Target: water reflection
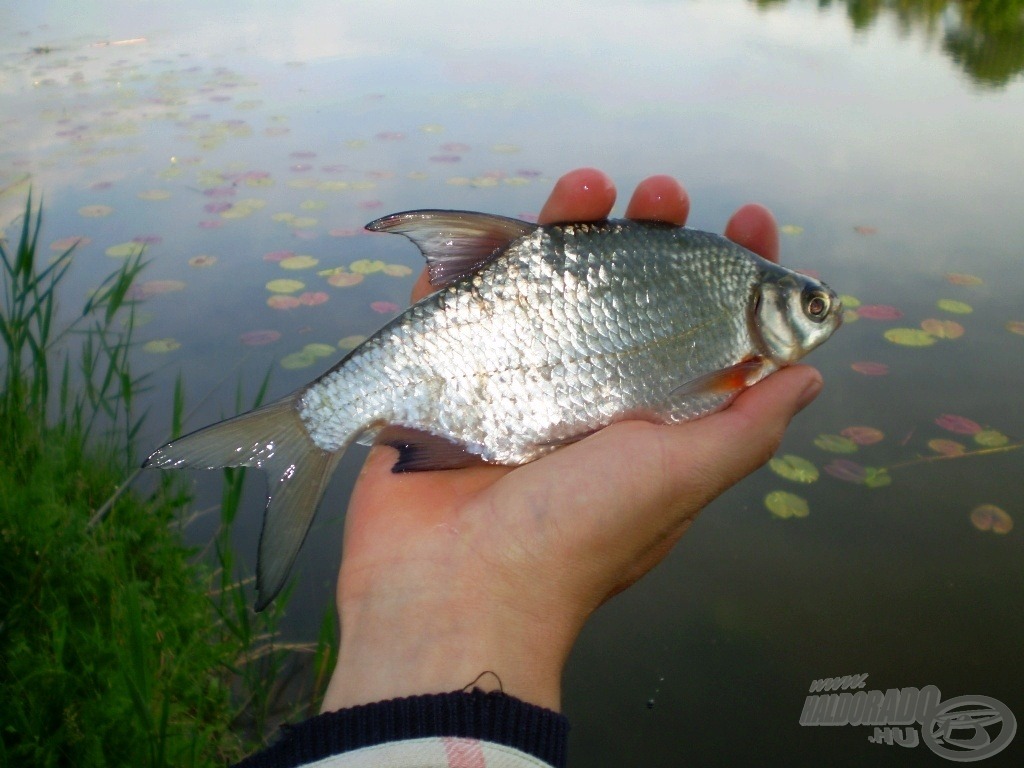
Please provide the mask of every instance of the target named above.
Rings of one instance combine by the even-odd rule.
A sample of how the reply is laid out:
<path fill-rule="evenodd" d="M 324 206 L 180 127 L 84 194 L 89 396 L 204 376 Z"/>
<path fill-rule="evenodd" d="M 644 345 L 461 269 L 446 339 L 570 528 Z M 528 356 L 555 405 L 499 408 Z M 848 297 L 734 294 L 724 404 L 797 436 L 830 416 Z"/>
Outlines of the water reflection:
<path fill-rule="evenodd" d="M 845 5 L 850 23 L 859 31 L 870 29 L 880 17 L 888 16 L 895 20 L 902 36 L 921 30 L 930 41 L 941 35 L 941 49 L 978 85 L 983 87 L 1002 88 L 1024 70 L 1024 0 L 817 0 L 818 7 L 825 9 L 835 5 Z M 791 0 L 753 0 L 759 8 L 766 8 L 787 4 Z"/>

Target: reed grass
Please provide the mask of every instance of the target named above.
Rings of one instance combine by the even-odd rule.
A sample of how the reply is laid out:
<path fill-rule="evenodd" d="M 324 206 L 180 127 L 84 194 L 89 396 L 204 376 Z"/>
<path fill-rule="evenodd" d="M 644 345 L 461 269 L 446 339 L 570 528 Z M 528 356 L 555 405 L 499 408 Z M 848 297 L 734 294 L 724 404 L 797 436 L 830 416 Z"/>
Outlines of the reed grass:
<path fill-rule="evenodd" d="M 134 462 L 134 441 L 145 416 L 134 412 L 146 379 L 132 371 L 134 312 L 129 289 L 145 265 L 141 252 L 129 258 L 103 282 L 66 326 L 56 327 L 58 289 L 73 261 L 73 248 L 41 265 L 38 245 L 43 217 L 28 198 L 17 243 L 0 242 L 0 341 L 4 367 L 0 397 L 0 659 L 0 765 L 66 766 L 224 766 L 265 743 L 271 725 L 308 704 L 284 704 L 276 681 L 295 658 L 295 647 L 278 642 L 277 629 L 285 601 L 256 616 L 246 586 L 238 577 L 229 538 L 246 477 L 237 470 L 227 473 L 212 561 L 184 546 L 179 533 L 189 500 L 179 480 L 160 475 L 152 492 L 120 492 Z M 316 646 L 305 647 L 320 683 L 336 651 L 333 631 L 327 631 Z M 172 429 L 181 431 L 185 389 L 179 377 L 173 396 Z M 110 498 L 108 513 L 94 514 Z"/>

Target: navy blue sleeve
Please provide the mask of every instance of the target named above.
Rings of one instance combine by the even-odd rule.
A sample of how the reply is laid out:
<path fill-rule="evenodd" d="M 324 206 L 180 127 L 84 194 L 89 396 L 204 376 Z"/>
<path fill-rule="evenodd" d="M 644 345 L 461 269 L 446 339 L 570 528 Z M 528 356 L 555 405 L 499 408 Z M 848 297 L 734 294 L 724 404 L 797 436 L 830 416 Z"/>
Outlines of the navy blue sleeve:
<path fill-rule="evenodd" d="M 239 762 L 236 768 L 292 768 L 327 756 L 387 742 L 428 737 L 460 737 L 502 744 L 532 755 L 556 768 L 565 768 L 569 721 L 564 715 L 533 705 L 499 692 L 474 691 L 415 696 L 368 704 L 319 715 L 295 725 L 283 726 L 280 738 L 268 748 Z"/>

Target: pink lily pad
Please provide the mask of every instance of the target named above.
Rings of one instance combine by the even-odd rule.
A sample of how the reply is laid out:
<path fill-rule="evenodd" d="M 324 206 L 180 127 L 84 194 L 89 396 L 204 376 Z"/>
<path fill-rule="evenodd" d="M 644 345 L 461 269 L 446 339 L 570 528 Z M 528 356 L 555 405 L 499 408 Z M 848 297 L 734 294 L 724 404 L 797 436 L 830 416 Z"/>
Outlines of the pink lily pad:
<path fill-rule="evenodd" d="M 946 456 L 953 456 L 965 454 L 966 449 L 964 445 L 955 441 L 941 438 L 937 438 L 928 441 L 927 445 L 933 452 Z"/>
<path fill-rule="evenodd" d="M 990 504 L 984 504 L 975 508 L 970 514 L 970 519 L 973 526 L 981 531 L 990 531 L 997 534 L 1007 534 L 1013 527 L 1013 521 L 1009 514 L 997 506 Z"/>
<path fill-rule="evenodd" d="M 263 261 L 272 263 L 284 261 L 286 259 L 294 257 L 296 255 L 293 251 L 287 250 L 280 250 L 278 251 L 268 252 L 263 257 Z"/>
<path fill-rule="evenodd" d="M 940 427 L 956 434 L 971 435 L 982 431 L 982 427 L 976 422 L 965 417 L 951 414 L 943 414 L 934 421 Z"/>
<path fill-rule="evenodd" d="M 374 301 L 370 306 L 373 311 L 383 314 L 392 314 L 398 312 L 400 309 L 399 305 L 389 301 Z"/>
<path fill-rule="evenodd" d="M 886 364 L 868 361 L 862 361 L 851 364 L 851 369 L 863 375 L 872 376 L 883 376 L 889 374 L 889 368 Z"/>
<path fill-rule="evenodd" d="M 261 346 L 275 342 L 281 338 L 281 333 L 274 330 L 255 330 L 243 334 L 239 337 L 242 344 L 249 346 Z"/>
<path fill-rule="evenodd" d="M 863 446 L 870 445 L 879 442 L 884 439 L 884 433 L 876 428 L 864 426 L 853 426 L 843 429 L 839 434 L 851 440 L 858 445 Z"/>
<path fill-rule="evenodd" d="M 299 296 L 299 301 L 306 306 L 315 306 L 323 303 L 329 300 L 329 295 L 324 292 L 305 292 Z"/>
<path fill-rule="evenodd" d="M 863 484 L 866 478 L 867 474 L 866 468 L 855 462 L 845 459 L 835 459 L 824 467 L 825 472 L 838 479 L 858 484 Z"/>

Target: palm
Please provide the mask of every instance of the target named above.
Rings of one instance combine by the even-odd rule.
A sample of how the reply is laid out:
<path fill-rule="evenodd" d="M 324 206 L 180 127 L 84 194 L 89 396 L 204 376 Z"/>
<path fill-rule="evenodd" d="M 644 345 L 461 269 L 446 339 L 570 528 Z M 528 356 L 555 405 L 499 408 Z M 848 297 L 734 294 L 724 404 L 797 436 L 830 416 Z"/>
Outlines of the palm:
<path fill-rule="evenodd" d="M 662 558 L 702 507 L 712 498 L 767 459 L 782 431 L 752 441 L 745 432 L 751 418 L 763 423 L 792 404 L 781 392 L 807 386 L 808 371 L 799 367 L 779 373 L 748 391 L 724 412 L 691 424 L 669 427 L 633 422 L 617 424 L 533 463 L 517 468 L 487 466 L 442 472 L 395 474 L 390 471 L 396 455 L 392 448 L 376 447 L 368 459 L 349 504 L 338 603 L 369 593 L 381 594 L 405 584 L 442 585 L 470 601 L 477 585 L 488 584 L 483 600 L 494 601 L 494 583 L 501 583 L 509 601 L 528 600 L 533 611 L 546 611 L 532 586 L 546 577 L 545 597 L 553 610 L 571 600 L 581 608 L 576 623 L 607 597 L 632 583 Z M 562 179 L 541 215 L 542 222 L 604 218 L 609 213 L 615 193 L 605 177 L 593 171 L 579 171 Z M 626 215 L 684 223 L 689 209 L 684 191 L 664 177 L 655 177 L 639 186 Z M 769 258 L 777 260 L 777 237 L 771 216 L 763 208 L 747 207 L 734 216 L 726 235 Z M 414 292 L 414 299 L 429 290 L 422 279 Z"/>

